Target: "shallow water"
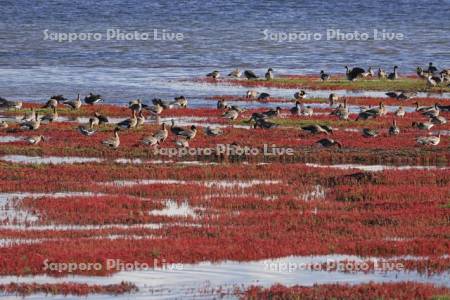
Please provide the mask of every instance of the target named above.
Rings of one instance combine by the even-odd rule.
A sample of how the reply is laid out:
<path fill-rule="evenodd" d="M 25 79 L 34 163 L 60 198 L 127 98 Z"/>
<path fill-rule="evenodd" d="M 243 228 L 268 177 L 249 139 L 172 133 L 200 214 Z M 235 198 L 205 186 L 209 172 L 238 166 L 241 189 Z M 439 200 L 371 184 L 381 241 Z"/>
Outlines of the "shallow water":
<path fill-rule="evenodd" d="M 84 163 L 101 162 L 105 160 L 100 158 L 86 157 L 70 157 L 48 156 L 41 157 L 37 156 L 13 155 L 5 155 L 0 157 L 0 160 L 16 163 L 31 164 L 65 164 Z"/>
<path fill-rule="evenodd" d="M 305 165 L 312 167 L 326 168 L 349 169 L 357 169 L 365 171 L 370 171 L 374 172 L 386 170 L 443 170 L 450 169 L 449 167 L 429 166 L 412 165 L 406 166 L 381 165 L 372 165 L 350 164 L 341 164 L 327 165 L 308 163 Z"/>
<path fill-rule="evenodd" d="M 110 182 L 102 183 L 107 185 L 124 186 L 146 185 L 159 184 L 177 185 L 188 184 L 194 184 L 203 185 L 207 187 L 226 188 L 238 187 L 243 188 L 247 188 L 252 186 L 261 184 L 265 185 L 276 184 L 282 184 L 282 181 L 274 180 L 249 180 L 231 181 L 223 180 L 187 181 L 183 180 L 161 179 L 140 179 L 136 180 L 117 180 Z"/>
<path fill-rule="evenodd" d="M 19 136 L 0 136 L 0 143 L 7 143 L 20 141 L 24 141 L 25 137 Z"/>
<path fill-rule="evenodd" d="M 193 218 L 197 217 L 197 213 L 196 215 L 195 210 L 200 208 L 193 208 L 189 206 L 188 202 L 184 202 L 180 204 L 179 204 L 175 201 L 169 200 L 165 203 L 166 207 L 161 210 L 154 210 L 150 211 L 150 215 L 163 216 L 170 216 L 193 217 Z"/>
<path fill-rule="evenodd" d="M 415 272 L 394 272 L 384 273 L 379 271 L 372 273 L 347 273 L 331 271 L 310 271 L 307 266 L 322 263 L 332 263 L 348 259 L 360 262 L 371 258 L 363 258 L 355 256 L 341 255 L 328 255 L 326 256 L 293 256 L 275 259 L 246 262 L 225 261 L 218 263 L 205 262 L 196 264 L 182 264 L 182 270 L 175 269 L 157 270 L 125 271 L 117 273 L 110 277 L 98 277 L 72 276 L 57 278 L 42 275 L 31 277 L 18 277 L 10 276 L 0 277 L 0 283 L 9 283 L 10 281 L 43 283 L 48 282 L 62 282 L 67 281 L 94 284 L 106 284 L 119 283 L 123 281 L 131 281 L 139 287 L 140 291 L 136 294 L 115 296 L 116 299 L 173 299 L 179 297 L 186 299 L 210 299 L 211 295 L 205 294 L 205 291 L 216 290 L 220 288 L 231 291 L 236 287 L 244 288 L 253 285 L 270 286 L 279 283 L 290 286 L 297 284 L 308 286 L 315 284 L 338 283 L 336 282 L 354 284 L 371 282 L 396 282 L 405 281 L 428 282 L 443 285 L 450 286 L 446 278 L 447 274 L 428 276 L 422 276 Z M 108 299 L 108 296 L 90 295 L 87 299 Z M 290 266 L 292 271 L 280 269 L 286 266 Z M 37 295 L 29 297 L 37 300 Z M 63 299 L 76 299 L 70 296 Z M 236 298 L 232 296 L 228 298 Z"/>

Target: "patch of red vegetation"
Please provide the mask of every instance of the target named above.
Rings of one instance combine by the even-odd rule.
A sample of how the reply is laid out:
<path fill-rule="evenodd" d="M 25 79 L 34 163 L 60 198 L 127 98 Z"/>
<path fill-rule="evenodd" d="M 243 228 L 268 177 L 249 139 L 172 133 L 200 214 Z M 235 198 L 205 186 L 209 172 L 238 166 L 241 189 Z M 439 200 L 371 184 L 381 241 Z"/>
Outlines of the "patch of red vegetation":
<path fill-rule="evenodd" d="M 92 285 L 77 283 L 54 283 L 50 284 L 30 283 L 18 283 L 0 284 L 0 292 L 6 295 L 16 295 L 24 297 L 33 294 L 58 295 L 62 295 L 66 296 L 71 295 L 82 296 L 86 296 L 90 294 L 100 294 L 117 295 L 136 292 L 138 291 L 137 287 L 134 284 L 126 282 L 121 282 L 120 284 L 102 285 Z"/>
<path fill-rule="evenodd" d="M 43 224 L 53 224 L 84 225 L 88 224 L 95 225 L 100 224 L 104 225 L 111 224 L 139 224 L 153 222 L 158 223 L 173 220 L 173 218 L 162 216 L 154 216 L 149 214 L 150 211 L 165 208 L 161 202 L 148 199 L 140 199 L 123 196 L 101 196 L 95 197 L 91 196 L 89 197 L 77 197 L 26 199 L 22 200 L 18 208 L 28 210 L 39 216 Z"/>
<path fill-rule="evenodd" d="M 54 166 L 35 168 L 28 166 L 18 166 L 0 175 L 0 183 L 15 181 L 27 184 L 13 186 L 19 191 L 37 184 L 41 189 L 52 190 L 76 186 L 77 180 L 83 181 L 95 176 L 97 182 L 78 186 L 92 191 L 115 194 L 116 196 L 27 199 L 16 208 L 39 214 L 39 224 L 143 224 L 161 221 L 163 227 L 152 230 L 133 228 L 111 231 L 90 230 L 92 238 L 74 230 L 69 230 L 66 237 L 61 231 L 45 230 L 40 233 L 30 227 L 30 233 L 2 230 L 0 238 L 51 238 L 34 244 L 15 244 L 1 248 L 0 269 L 4 274 L 42 274 L 44 259 L 54 262 L 98 262 L 105 265 L 106 259 L 115 258 L 128 262 L 138 261 L 150 263 L 156 258 L 185 263 L 228 260 L 246 261 L 293 255 L 323 255 L 334 253 L 392 258 L 405 255 L 426 256 L 426 262 L 405 259 L 401 261 L 407 270 L 414 270 L 429 274 L 440 273 L 448 267 L 448 259 L 443 257 L 450 247 L 447 227 L 449 190 L 445 187 L 450 183 L 449 170 L 392 170 L 374 173 L 349 170 L 313 168 L 300 164 L 273 163 L 268 165 L 236 165 L 182 166 L 156 165 L 144 166 L 99 164 L 90 166 L 81 172 L 78 165 L 60 165 L 57 173 L 53 172 Z M 141 184 L 134 186 L 107 186 L 96 183 L 118 179 L 143 179 L 148 178 L 190 181 L 221 180 L 225 182 L 257 180 L 276 180 L 281 182 L 273 184 L 260 183 L 246 186 L 183 184 Z M 145 216 L 151 208 L 161 209 L 164 197 L 187 203 L 199 212 L 193 223 L 186 217 L 157 219 Z M 111 272 L 81 273 L 87 275 L 107 275 Z M 107 233 L 122 235 L 114 239 L 108 239 Z M 58 277 L 66 273 L 49 272 Z M 123 195 L 141 195 L 143 199 Z M 46 182 L 39 182 L 37 178 L 45 178 Z M 318 193 L 316 185 L 321 185 Z"/>
<path fill-rule="evenodd" d="M 443 287 L 437 287 L 430 284 L 407 282 L 399 283 L 374 283 L 350 285 L 344 284 L 331 284 L 315 285 L 311 287 L 303 286 L 298 286 L 288 287 L 281 285 L 275 285 L 269 288 L 264 288 L 255 286 L 241 292 L 235 292 L 243 299 L 300 299 L 304 300 L 339 299 L 352 299 L 356 300 L 377 299 L 396 299 L 400 300 L 421 299 L 431 299 L 435 296 L 444 296 L 450 294 L 450 289 Z"/>

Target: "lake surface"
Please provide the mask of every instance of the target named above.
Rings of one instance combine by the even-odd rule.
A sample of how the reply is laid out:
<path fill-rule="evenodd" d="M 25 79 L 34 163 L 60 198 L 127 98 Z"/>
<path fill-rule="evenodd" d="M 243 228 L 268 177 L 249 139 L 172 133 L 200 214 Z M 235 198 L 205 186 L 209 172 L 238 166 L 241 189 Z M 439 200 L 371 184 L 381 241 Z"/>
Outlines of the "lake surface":
<path fill-rule="evenodd" d="M 383 67 L 388 70 L 395 64 L 399 65 L 401 73 L 412 73 L 417 65 L 425 66 L 431 60 L 439 67 L 450 67 L 450 36 L 449 27 L 450 1 L 378 1 L 364 2 L 353 0 L 336 3 L 301 1 L 187 1 L 82 1 L 38 1 L 31 6 L 28 1 L 1 1 L 0 40 L 0 97 L 41 101 L 54 94 L 63 94 L 74 98 L 78 92 L 85 94 L 91 91 L 102 94 L 110 103 L 123 103 L 134 98 L 150 99 L 154 97 L 170 98 L 181 93 L 195 101 L 207 95 L 210 86 L 180 82 L 179 79 L 202 76 L 213 69 L 220 69 L 224 75 L 235 67 L 252 69 L 261 74 L 270 66 L 279 74 L 314 74 L 323 69 L 329 72 L 344 72 L 343 65 Z M 46 38 L 46 34 L 78 33 L 102 34 L 102 40 L 69 41 L 61 42 Z M 343 33 L 369 33 L 369 40 L 344 41 L 325 37 L 328 29 L 339 30 Z M 322 34 L 321 40 L 299 40 L 281 42 L 272 38 L 283 33 L 301 33 Z M 149 40 L 120 40 L 120 36 L 107 40 L 107 30 L 118 30 L 122 33 L 152 33 Z M 374 40 L 374 29 L 403 34 L 403 40 Z M 182 34 L 182 40 L 163 40 L 163 34 Z"/>

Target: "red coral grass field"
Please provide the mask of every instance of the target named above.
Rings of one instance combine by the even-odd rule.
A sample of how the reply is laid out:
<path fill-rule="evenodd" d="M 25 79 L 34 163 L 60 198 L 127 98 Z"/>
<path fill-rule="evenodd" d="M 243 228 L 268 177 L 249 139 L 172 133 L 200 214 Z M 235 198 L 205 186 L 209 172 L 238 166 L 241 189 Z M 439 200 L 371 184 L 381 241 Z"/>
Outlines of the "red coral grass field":
<path fill-rule="evenodd" d="M 0 272 L 2 276 L 49 276 L 54 279 L 64 279 L 72 274 L 101 279 L 94 284 L 73 282 L 27 283 L 1 283 L 0 290 L 2 294 L 24 296 L 32 294 L 72 295 L 136 293 L 139 283 L 97 284 L 103 279 L 117 277 L 121 270 L 107 268 L 108 259 L 117 259 L 126 263 L 141 262 L 156 268 L 167 263 L 196 264 L 206 262 L 223 263 L 228 261 L 247 262 L 294 257 L 338 256 L 341 263 L 366 262 L 369 269 L 359 272 L 331 269 L 327 271 L 333 274 L 346 273 L 356 277 L 362 274 L 378 274 L 371 258 L 383 259 L 387 262 L 401 265 L 403 269 L 399 274 L 387 269 L 386 276 L 416 276 L 426 281 L 448 276 L 449 260 L 450 185 L 448 124 L 437 125 L 429 132 L 411 127 L 412 122 L 427 119 L 418 112 L 409 113 L 403 118 L 396 118 L 401 134 L 393 137 L 387 133 L 393 119 L 392 113 L 364 121 L 355 121 L 358 113 L 352 113 L 349 120 L 340 120 L 326 107 L 316 108 L 313 117 L 293 116 L 284 108 L 280 116 L 270 119 L 279 126 L 271 129 L 255 129 L 249 120 L 253 113 L 267 111 L 261 108 L 248 109 L 232 122 L 221 117 L 223 111 L 209 108 L 172 109 L 163 112 L 159 120 L 149 117 L 144 125 L 134 129 L 119 131 L 120 147 L 111 150 L 101 142 L 111 137 L 114 124 L 101 125 L 91 137 L 78 133 L 79 123 L 71 117 L 87 118 L 98 111 L 120 119 L 129 117 L 125 106 L 85 106 L 79 111 L 62 110 L 61 115 L 70 118 L 42 126 L 36 131 L 24 131 L 14 124 L 0 133 L 0 178 Z M 332 284 L 284 286 L 244 287 L 223 293 L 246 299 L 340 299 L 417 298 L 426 299 L 448 293 L 448 288 L 428 283 L 397 281 L 388 283 Z M 182 154 L 169 155 L 177 139 L 171 132 L 166 140 L 154 148 L 141 144 L 140 140 L 158 130 L 163 122 L 169 124 L 172 118 L 183 128 L 195 123 L 199 131 Z M 57 270 L 44 268 L 46 263 L 68 263 L 99 263 L 100 269 Z M 437 134 L 443 132 L 439 145 L 420 146 L 416 142 L 417 137 Z M 329 125 L 334 131 L 329 134 L 312 134 L 300 128 L 312 124 Z M 218 150 L 217 145 L 256 149 L 256 153 L 223 153 Z M 379 98 L 349 97 L 351 105 L 375 105 Z M 322 148 L 316 141 L 328 137 L 340 142 L 341 147 Z M 223 135 L 209 137 L 204 129 L 208 126 L 221 127 Z M 379 130 L 379 136 L 370 139 L 362 136 L 363 127 Z M 24 138 L 43 134 L 45 141 L 31 146 Z M 418 99 L 425 104 L 432 104 L 436 98 Z M 292 149 L 292 155 L 275 151 L 285 148 Z M 71 162 L 75 158 L 91 159 L 84 162 Z M 25 109 L 39 106 L 25 102 Z M 24 113 L 8 111 L 10 117 Z M 386 100 L 386 104 L 398 105 L 392 100 Z M 450 117 L 449 112 L 441 112 L 441 116 Z M 19 135 L 20 139 L 6 140 Z M 290 101 L 282 98 L 273 101 Z"/>

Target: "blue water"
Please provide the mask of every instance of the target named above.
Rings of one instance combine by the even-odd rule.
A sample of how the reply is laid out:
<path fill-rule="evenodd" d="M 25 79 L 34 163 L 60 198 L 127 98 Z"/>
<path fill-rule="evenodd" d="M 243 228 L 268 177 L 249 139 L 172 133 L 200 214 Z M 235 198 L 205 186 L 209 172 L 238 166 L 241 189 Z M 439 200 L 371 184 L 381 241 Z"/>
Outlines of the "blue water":
<path fill-rule="evenodd" d="M 339 2 L 299 1 L 148 1 L 39 1 L 9 0 L 0 2 L 0 96 L 16 99 L 45 100 L 52 94 L 61 93 L 70 96 L 91 91 L 101 94 L 111 102 L 122 102 L 134 98 L 171 97 L 181 93 L 191 98 L 203 97 L 207 93 L 205 87 L 180 83 L 179 79 L 201 76 L 213 69 L 220 69 L 225 73 L 236 67 L 253 69 L 262 74 L 267 67 L 273 67 L 277 74 L 316 73 L 322 69 L 332 72 L 344 72 L 343 65 L 380 66 L 388 70 L 396 63 L 402 73 L 412 73 L 417 65 L 426 65 L 430 60 L 440 67 L 450 67 L 450 1 L 361 1 L 351 0 Z M 151 32 L 155 30 L 183 34 L 183 39 L 178 41 L 132 40 L 119 41 L 104 39 L 107 29 L 118 29 L 124 32 Z M 62 33 L 102 33 L 103 40 L 63 42 L 45 40 L 44 31 Z M 273 32 L 306 32 L 322 34 L 322 39 L 284 42 L 265 38 L 264 29 Z M 345 33 L 357 31 L 370 33 L 368 41 L 353 41 L 325 40 L 326 29 L 338 29 Z M 385 41 L 373 40 L 373 29 L 403 34 L 403 40 Z"/>

